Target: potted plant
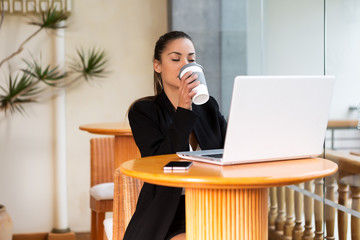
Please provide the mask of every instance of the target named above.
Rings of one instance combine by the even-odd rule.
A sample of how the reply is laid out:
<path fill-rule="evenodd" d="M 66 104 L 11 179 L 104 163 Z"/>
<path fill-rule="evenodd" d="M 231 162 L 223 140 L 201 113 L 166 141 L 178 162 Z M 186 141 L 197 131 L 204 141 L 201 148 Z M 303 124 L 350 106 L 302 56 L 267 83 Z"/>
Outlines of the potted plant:
<path fill-rule="evenodd" d="M 33 16 L 28 23 L 37 29 L 22 42 L 18 48 L 12 53 L 0 60 L 0 70 L 7 72 L 6 66 L 9 69 L 7 75 L 2 74 L 0 84 L 0 112 L 12 114 L 16 112 L 25 113 L 24 106 L 28 103 L 35 103 L 49 99 L 58 93 L 60 89 L 68 88 L 78 82 L 82 80 L 88 81 L 93 78 L 102 78 L 106 76 L 106 69 L 107 59 L 103 50 L 97 48 L 93 48 L 89 50 L 78 49 L 75 56 L 68 63 L 68 70 L 62 69 L 58 66 L 51 67 L 49 63 L 44 65 L 34 57 L 27 59 L 22 59 L 24 68 L 16 69 L 11 67 L 11 60 L 16 57 L 20 57 L 24 50 L 27 43 L 42 31 L 55 30 L 65 27 L 63 23 L 68 19 L 69 15 L 67 12 L 51 7 L 49 9 Z M 12 240 L 12 224 L 11 219 L 7 212 L 5 206 L 0 204 L 0 240 Z M 4 13 L 3 0 L 1 0 L 0 32 L 5 15 Z"/>
<path fill-rule="evenodd" d="M 12 230 L 13 228 L 12 221 L 9 215 L 6 210 L 5 206 L 0 204 L 0 239 L 3 240 L 11 240 L 12 238 Z"/>
<path fill-rule="evenodd" d="M 92 78 L 101 78 L 105 76 L 105 69 L 107 61 L 103 50 L 93 48 L 87 51 L 80 49 L 77 50 L 77 56 L 70 61 L 69 71 L 62 70 L 57 66 L 51 68 L 50 64 L 43 66 L 36 58 L 28 59 L 22 59 L 26 67 L 13 72 L 9 71 L 5 86 L 0 85 L 0 111 L 6 112 L 24 112 L 24 104 L 38 101 L 45 96 L 47 97 L 55 95 L 57 91 L 52 91 L 55 89 L 67 88 L 80 80 L 88 80 Z M 55 8 L 49 8 L 48 10 L 34 16 L 29 24 L 38 28 L 32 34 L 21 43 L 17 50 L 0 61 L 0 70 L 13 58 L 21 54 L 26 44 L 38 34 L 42 31 L 59 29 L 66 27 L 62 24 L 70 15 L 66 12 L 61 10 L 59 11 Z M 4 16 L 4 10 L 2 7 L 2 13 L 0 23 L 0 31 Z"/>

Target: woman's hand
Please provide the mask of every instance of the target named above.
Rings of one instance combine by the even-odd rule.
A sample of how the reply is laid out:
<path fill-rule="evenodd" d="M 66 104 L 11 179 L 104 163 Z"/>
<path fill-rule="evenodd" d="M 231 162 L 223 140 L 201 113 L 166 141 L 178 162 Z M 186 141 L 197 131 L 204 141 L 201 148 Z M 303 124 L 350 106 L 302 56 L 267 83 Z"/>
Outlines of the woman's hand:
<path fill-rule="evenodd" d="M 179 98 L 178 107 L 181 107 L 185 109 L 191 109 L 192 99 L 195 96 L 196 92 L 192 90 L 200 84 L 200 82 L 198 81 L 194 81 L 198 78 L 197 74 L 190 75 L 193 73 L 190 71 L 183 75 L 183 76 L 180 80 L 179 94 Z"/>

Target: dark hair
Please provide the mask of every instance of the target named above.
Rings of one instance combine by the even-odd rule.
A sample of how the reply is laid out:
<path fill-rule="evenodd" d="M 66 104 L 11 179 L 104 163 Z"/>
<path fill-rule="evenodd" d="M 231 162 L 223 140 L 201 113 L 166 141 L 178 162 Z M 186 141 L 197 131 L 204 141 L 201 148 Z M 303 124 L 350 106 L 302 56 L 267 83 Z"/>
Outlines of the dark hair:
<path fill-rule="evenodd" d="M 191 37 L 187 34 L 185 32 L 179 31 L 171 31 L 161 36 L 156 43 L 154 51 L 153 61 L 157 60 L 161 62 L 161 55 L 164 50 L 169 42 L 170 42 L 177 39 L 184 38 L 188 39 L 192 41 Z M 154 70 L 154 95 L 152 96 L 145 97 L 138 99 L 131 104 L 126 114 L 127 116 L 129 111 L 136 102 L 144 100 L 148 100 L 153 101 L 156 97 L 158 95 L 162 92 L 163 89 L 161 75 L 162 74 L 158 73 Z"/>
<path fill-rule="evenodd" d="M 156 43 L 154 51 L 153 61 L 157 60 L 161 62 L 161 55 L 164 50 L 169 42 L 180 38 L 184 38 L 188 39 L 192 41 L 191 37 L 187 34 L 185 32 L 179 31 L 171 31 L 161 36 Z M 163 89 L 161 75 L 154 70 L 154 90 L 155 96 L 159 94 L 162 90 Z"/>

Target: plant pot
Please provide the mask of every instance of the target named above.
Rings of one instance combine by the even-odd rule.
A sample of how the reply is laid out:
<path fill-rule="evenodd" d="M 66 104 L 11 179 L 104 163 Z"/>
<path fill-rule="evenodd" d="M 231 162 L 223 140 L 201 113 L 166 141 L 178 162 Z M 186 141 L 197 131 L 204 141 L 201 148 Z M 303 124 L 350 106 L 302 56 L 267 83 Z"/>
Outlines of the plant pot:
<path fill-rule="evenodd" d="M 0 240 L 12 240 L 13 225 L 10 216 L 6 210 L 5 206 L 1 205 L 0 206 Z"/>

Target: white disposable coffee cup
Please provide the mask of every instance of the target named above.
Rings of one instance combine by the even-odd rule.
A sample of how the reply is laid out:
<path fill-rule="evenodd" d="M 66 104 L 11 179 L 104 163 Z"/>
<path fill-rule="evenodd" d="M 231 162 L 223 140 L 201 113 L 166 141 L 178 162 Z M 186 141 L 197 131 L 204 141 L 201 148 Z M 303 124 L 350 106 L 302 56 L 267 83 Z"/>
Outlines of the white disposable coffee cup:
<path fill-rule="evenodd" d="M 192 90 L 196 91 L 196 95 L 192 98 L 192 102 L 197 105 L 200 105 L 206 103 L 209 99 L 209 95 L 207 86 L 205 78 L 204 71 L 202 66 L 196 63 L 191 63 L 184 65 L 181 69 L 179 73 L 179 78 L 181 79 L 184 74 L 190 71 L 199 76 L 196 80 L 200 81 L 200 85 L 199 85 Z"/>

